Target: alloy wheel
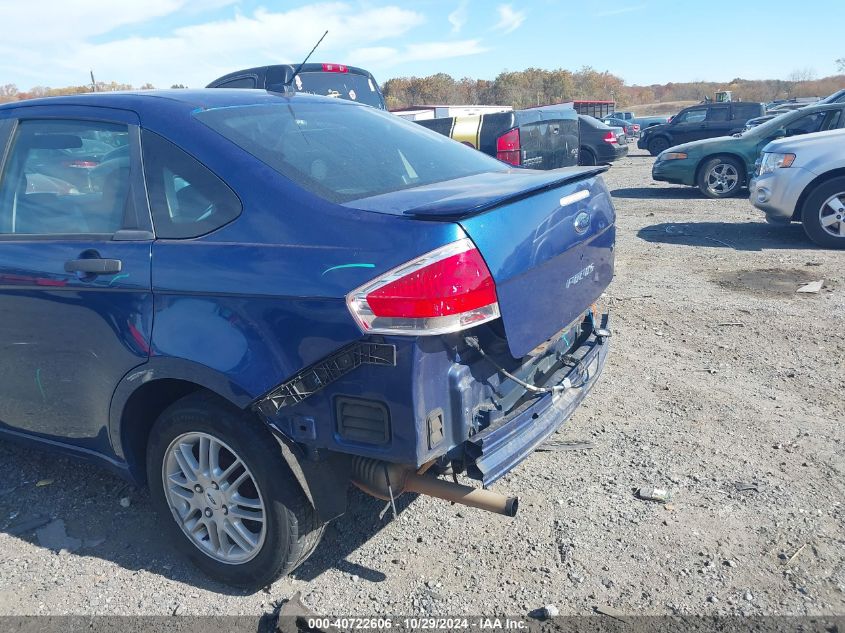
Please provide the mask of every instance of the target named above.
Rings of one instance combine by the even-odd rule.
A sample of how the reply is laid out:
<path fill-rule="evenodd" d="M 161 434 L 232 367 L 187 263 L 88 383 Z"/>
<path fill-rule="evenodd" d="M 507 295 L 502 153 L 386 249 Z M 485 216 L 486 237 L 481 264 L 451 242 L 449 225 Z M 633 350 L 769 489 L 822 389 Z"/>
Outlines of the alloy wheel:
<path fill-rule="evenodd" d="M 719 196 L 723 196 L 729 193 L 735 189 L 739 182 L 739 174 L 735 166 L 728 163 L 717 163 L 708 172 L 706 178 L 707 187 L 712 194 Z"/>
<path fill-rule="evenodd" d="M 242 564 L 254 558 L 262 548 L 266 535 L 266 508 L 256 481 L 246 464 L 230 446 L 210 434 L 192 431 L 175 438 L 166 451 L 162 469 L 162 478 L 167 502 L 175 519 L 185 534 L 197 548 L 214 559 L 227 564 Z"/>
<path fill-rule="evenodd" d="M 842 202 L 845 197 L 845 191 L 832 196 L 824 202 L 819 211 L 819 218 L 822 229 L 828 234 L 837 238 L 845 238 L 845 203 Z"/>

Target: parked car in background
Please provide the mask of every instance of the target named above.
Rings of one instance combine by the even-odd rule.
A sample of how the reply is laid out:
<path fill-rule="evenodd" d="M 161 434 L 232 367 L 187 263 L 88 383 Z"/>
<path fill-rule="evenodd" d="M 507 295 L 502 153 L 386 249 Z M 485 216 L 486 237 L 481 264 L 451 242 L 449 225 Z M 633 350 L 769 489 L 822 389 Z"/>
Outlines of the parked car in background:
<path fill-rule="evenodd" d="M 655 180 L 695 186 L 705 195 L 712 198 L 723 198 L 735 195 L 749 182 L 755 168 L 755 163 L 764 146 L 776 138 L 795 136 L 845 127 L 845 103 L 807 107 L 783 114 L 739 134 L 697 141 L 672 147 L 659 154 L 652 168 L 652 176 Z"/>
<path fill-rule="evenodd" d="M 667 124 L 657 125 L 643 129 L 637 144 L 638 148 L 647 150 L 654 156 L 673 146 L 692 141 L 726 135 L 741 131 L 748 120 L 765 114 L 763 103 L 740 102 L 710 103 L 700 104 L 683 109 Z"/>
<path fill-rule="evenodd" d="M 845 150 L 845 130 L 838 129 L 794 138 L 786 138 L 774 141 L 764 147 L 757 173 L 751 184 L 751 202 L 765 213 L 768 222 L 777 223 L 801 222 L 808 237 L 818 245 L 828 248 L 845 249 Z"/>
<path fill-rule="evenodd" d="M 381 109 L 386 109 L 384 98 L 377 82 L 370 72 L 361 68 L 333 63 L 305 63 L 294 77 L 296 67 L 286 64 L 270 65 L 234 71 L 211 82 L 206 88 L 261 89 L 283 93 L 288 85 L 293 91 L 344 99 L 357 102 Z"/>
<path fill-rule="evenodd" d="M 605 119 L 613 118 L 622 120 L 639 126 L 641 130 L 653 126 L 666 123 L 669 119 L 664 116 L 651 116 L 639 117 L 635 115 L 635 113 L 628 111 L 623 111 L 621 112 L 615 112 L 604 118 Z"/>
<path fill-rule="evenodd" d="M 545 170 L 579 164 L 579 128 L 578 115 L 573 108 L 565 106 L 547 106 L 515 111 L 414 121 L 419 125 L 453 139 L 514 166 Z"/>
<path fill-rule="evenodd" d="M 580 160 L 579 164 L 588 166 L 602 164 L 607 164 L 626 156 L 628 152 L 627 137 L 622 127 L 612 127 L 593 117 L 586 115 L 578 115 L 580 135 Z"/>
<path fill-rule="evenodd" d="M 327 522 L 345 513 L 350 483 L 382 499 L 410 490 L 513 517 L 518 499 L 437 477 L 446 472 L 478 480 L 485 489 L 514 468 L 561 426 L 596 382 L 609 352 L 608 316 L 594 306 L 614 275 L 615 211 L 598 167 L 547 172 L 516 169 L 374 107 L 322 97 L 251 90 L 174 90 L 90 93 L 0 105 L 0 233 L 4 238 L 0 256 L 0 436 L 100 462 L 138 485 L 147 484 L 165 537 L 215 580 L 257 590 L 299 566 L 317 547 Z M 93 133 L 102 133 L 129 150 L 113 155 L 94 192 L 51 187 L 33 152 L 78 147 Z"/>
<path fill-rule="evenodd" d="M 628 138 L 636 138 L 640 132 L 640 126 L 639 124 L 611 117 L 607 117 L 600 120 L 605 124 L 612 127 L 621 127 Z"/>
<path fill-rule="evenodd" d="M 639 117 L 632 120 L 639 125 L 640 125 L 641 131 L 648 128 L 663 124 L 668 123 L 671 117 L 661 116 L 650 116 L 648 117 Z"/>
<path fill-rule="evenodd" d="M 779 112 L 774 113 L 770 113 L 760 117 L 756 117 L 747 121 L 744 130 L 745 131 L 762 124 L 773 119 L 778 116 L 785 113 Z"/>
<path fill-rule="evenodd" d="M 818 103 L 818 100 L 807 102 L 790 102 L 782 103 L 766 110 L 768 114 L 778 114 L 803 108 Z"/>

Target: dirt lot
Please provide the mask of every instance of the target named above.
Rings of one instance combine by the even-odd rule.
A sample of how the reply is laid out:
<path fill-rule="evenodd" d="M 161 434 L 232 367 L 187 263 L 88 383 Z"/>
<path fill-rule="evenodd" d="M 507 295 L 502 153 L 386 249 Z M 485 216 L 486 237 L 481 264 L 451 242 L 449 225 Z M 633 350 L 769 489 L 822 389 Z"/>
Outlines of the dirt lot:
<path fill-rule="evenodd" d="M 301 590 L 304 602 L 318 612 L 337 614 L 523 614 L 551 602 L 564 614 L 585 614 L 602 605 L 637 614 L 845 614 L 845 336 L 845 273 L 843 254 L 815 249 L 799 227 L 768 227 L 746 198 L 710 202 L 688 188 L 658 185 L 650 180 L 651 158 L 635 150 L 606 174 L 619 213 L 618 274 L 606 297 L 614 316 L 611 360 L 598 386 L 556 438 L 593 443 L 592 450 L 538 452 L 496 486 L 500 491 L 521 496 L 520 516 L 509 519 L 422 498 L 404 504 L 398 521 L 378 520 L 382 504 L 353 492 L 351 513 L 331 525 L 317 554 L 291 578 L 279 581 L 268 590 L 246 595 L 207 581 L 161 542 L 147 492 L 133 489 L 97 468 L 7 444 L 0 444 L 0 614 L 262 614 L 274 601 Z M 38 515 L 64 521 L 66 533 L 36 535 L 26 522 Z M 667 487 L 673 496 L 668 504 L 639 500 L 633 490 L 644 485 Z M 801 283 L 824 278 L 824 289 L 814 296 L 794 293 Z"/>

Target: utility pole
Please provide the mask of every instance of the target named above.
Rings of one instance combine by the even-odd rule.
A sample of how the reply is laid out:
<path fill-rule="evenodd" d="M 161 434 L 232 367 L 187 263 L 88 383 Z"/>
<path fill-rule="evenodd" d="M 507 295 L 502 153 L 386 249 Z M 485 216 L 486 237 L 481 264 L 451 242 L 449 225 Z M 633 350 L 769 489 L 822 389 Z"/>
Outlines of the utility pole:
<path fill-rule="evenodd" d="M 96 84 L 93 72 L 93 70 L 89 70 L 91 80 L 92 92 L 96 92 L 97 90 Z"/>

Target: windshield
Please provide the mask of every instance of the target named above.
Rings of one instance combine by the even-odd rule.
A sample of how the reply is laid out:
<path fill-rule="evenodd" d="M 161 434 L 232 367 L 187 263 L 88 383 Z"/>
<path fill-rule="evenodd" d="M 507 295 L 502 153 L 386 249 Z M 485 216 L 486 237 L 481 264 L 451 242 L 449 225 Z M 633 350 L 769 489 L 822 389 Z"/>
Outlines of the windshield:
<path fill-rule="evenodd" d="M 365 75 L 348 72 L 302 72 L 294 78 L 296 90 L 300 92 L 345 99 L 362 103 L 378 108 L 384 109 L 383 99 L 374 81 Z"/>
<path fill-rule="evenodd" d="M 375 108 L 313 100 L 298 103 L 295 97 L 277 104 L 228 107 L 198 112 L 195 116 L 202 122 L 302 187 L 328 200 L 342 202 L 459 178 L 480 173 L 508 170 L 504 164 L 475 150 L 427 129 Z"/>

